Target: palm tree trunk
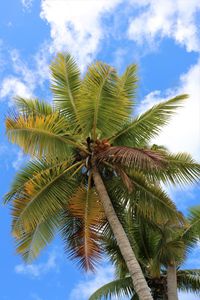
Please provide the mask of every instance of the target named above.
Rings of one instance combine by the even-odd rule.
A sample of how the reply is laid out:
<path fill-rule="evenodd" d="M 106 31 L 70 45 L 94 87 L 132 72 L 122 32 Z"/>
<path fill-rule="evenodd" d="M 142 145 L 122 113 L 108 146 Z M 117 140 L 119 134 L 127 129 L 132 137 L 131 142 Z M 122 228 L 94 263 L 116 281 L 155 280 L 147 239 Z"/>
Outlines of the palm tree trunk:
<path fill-rule="evenodd" d="M 151 297 L 150 289 L 147 284 L 139 264 L 136 258 L 132 248 L 125 232 L 116 214 L 111 201 L 108 194 L 102 179 L 96 167 L 94 165 L 93 172 L 93 177 L 96 189 L 102 202 L 104 208 L 105 214 L 110 225 L 119 247 L 123 257 L 125 261 L 131 276 L 133 283 L 134 288 L 140 300 L 153 300 L 152 295 Z"/>
<path fill-rule="evenodd" d="M 178 300 L 177 285 L 177 281 L 176 266 L 174 265 L 169 265 L 167 268 L 167 286 L 168 296 L 168 300 Z"/>

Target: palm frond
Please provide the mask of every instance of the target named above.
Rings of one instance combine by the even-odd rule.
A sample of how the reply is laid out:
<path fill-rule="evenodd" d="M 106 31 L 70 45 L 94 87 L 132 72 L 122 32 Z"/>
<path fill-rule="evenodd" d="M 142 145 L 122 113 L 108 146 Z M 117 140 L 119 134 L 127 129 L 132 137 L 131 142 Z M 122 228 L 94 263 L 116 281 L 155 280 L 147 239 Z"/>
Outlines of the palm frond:
<path fill-rule="evenodd" d="M 86 136 L 91 135 L 94 140 L 98 137 L 105 137 L 119 130 L 124 122 L 127 120 L 129 113 L 127 113 L 127 105 L 130 106 L 129 100 L 126 105 L 121 105 L 126 103 L 127 98 L 125 93 L 120 92 L 121 87 L 118 86 L 119 79 L 116 72 L 114 68 L 100 62 L 96 62 L 96 63 L 90 66 L 83 81 L 80 94 L 80 101 L 78 110 L 78 114 L 82 127 Z"/>
<path fill-rule="evenodd" d="M 51 105 L 48 103 L 47 102 L 36 99 L 26 99 L 18 96 L 18 97 L 15 98 L 15 104 L 20 114 L 21 113 L 23 115 L 27 115 L 29 114 L 33 116 L 39 115 L 40 116 L 44 116 L 51 115 L 54 111 Z"/>
<path fill-rule="evenodd" d="M 137 85 L 138 79 L 136 74 L 137 70 L 137 65 L 133 64 L 130 64 L 126 69 L 124 73 L 120 78 L 122 86 L 126 94 L 126 95 L 131 102 L 131 107 L 133 104 L 133 100 L 135 96 Z"/>
<path fill-rule="evenodd" d="M 74 191 L 77 187 L 77 183 L 76 178 L 71 176 L 76 167 L 80 166 L 81 162 L 79 162 L 73 165 L 68 165 L 67 161 L 57 165 L 56 162 L 42 160 L 40 161 L 34 161 L 30 162 L 28 167 L 24 169 L 21 173 L 15 180 L 12 190 L 7 197 L 7 200 L 12 199 L 13 233 L 16 236 L 20 236 L 24 231 L 28 232 L 34 229 L 41 220 L 46 219 L 49 215 L 53 214 L 63 208 L 66 204 Z M 29 174 L 26 173 L 28 169 Z"/>
<path fill-rule="evenodd" d="M 200 295 L 200 270 L 198 269 L 193 269 L 189 270 L 178 270 L 177 273 L 177 279 L 178 289 L 182 291 L 191 292 Z"/>
<path fill-rule="evenodd" d="M 23 259 L 27 262 L 29 263 L 30 262 L 38 256 L 42 249 L 48 245 L 52 240 L 54 237 L 56 229 L 58 229 L 60 224 L 59 222 L 60 220 L 60 211 L 59 211 L 52 215 L 49 215 L 47 219 L 41 219 L 41 221 L 36 225 L 34 229 L 28 232 L 23 232 L 17 239 L 16 237 L 17 247 L 17 252 L 22 255 Z"/>
<path fill-rule="evenodd" d="M 196 207 L 191 207 L 189 210 L 188 222 L 185 227 L 184 227 L 182 232 L 181 239 L 183 240 L 186 247 L 186 252 L 189 253 L 194 247 L 198 242 L 200 237 L 200 206 L 194 206 Z"/>
<path fill-rule="evenodd" d="M 121 108 L 123 108 L 127 113 L 127 117 L 130 116 L 132 112 L 132 110 L 134 103 L 134 99 L 138 80 L 136 75 L 137 67 L 135 64 L 132 64 L 128 66 L 122 76 L 118 78 L 118 89 L 119 89 L 117 97 L 118 99 L 117 101 Z M 127 118 L 124 120 L 125 122 Z"/>
<path fill-rule="evenodd" d="M 191 207 L 189 211 L 189 216 L 190 226 L 196 234 L 200 237 L 200 207 L 199 205 L 197 206 Z"/>
<path fill-rule="evenodd" d="M 176 185 L 177 184 L 182 185 L 194 183 L 198 182 L 200 179 L 200 164 L 194 161 L 194 160 L 189 154 L 185 153 L 170 154 L 165 152 L 161 151 L 161 155 L 163 155 L 165 163 L 164 167 L 159 169 L 158 168 L 154 170 L 146 170 L 145 172 L 145 176 L 151 181 L 163 182 L 164 183 Z M 132 171 L 128 171 L 129 174 Z"/>
<path fill-rule="evenodd" d="M 4 199 L 5 203 L 7 203 L 15 200 L 15 198 L 19 197 L 20 194 L 26 184 L 34 178 L 38 174 L 45 174 L 56 168 L 62 167 L 64 164 L 68 165 L 72 165 L 74 158 L 69 156 L 66 160 L 66 157 L 60 157 L 60 160 L 53 158 L 48 157 L 48 160 L 47 158 L 39 159 L 32 160 L 23 167 L 23 169 L 18 172 L 14 178 L 10 188 L 10 191 L 4 195 Z"/>
<path fill-rule="evenodd" d="M 155 222 L 161 223 L 165 220 L 170 219 L 174 221 L 175 223 L 179 221 L 183 221 L 182 217 L 177 211 L 175 205 L 169 197 L 166 192 L 163 191 L 161 187 L 150 184 L 146 179 L 145 176 L 138 172 L 134 172 L 134 175 L 131 176 L 134 188 L 132 193 L 129 196 L 130 205 L 136 205 L 137 213 L 146 218 Z"/>
<path fill-rule="evenodd" d="M 52 82 L 51 89 L 53 93 L 54 97 L 54 101 L 56 108 L 64 114 L 70 122 L 72 126 L 72 124 L 76 126 L 78 125 L 77 114 L 77 103 L 79 95 L 79 90 L 81 82 L 80 77 L 80 71 L 75 61 L 70 54 L 66 53 L 67 54 L 58 53 L 54 61 L 51 65 L 52 78 Z"/>
<path fill-rule="evenodd" d="M 133 147 L 140 146 L 146 144 L 154 137 L 159 134 L 162 127 L 167 124 L 171 116 L 176 112 L 177 108 L 181 107 L 183 102 L 189 95 L 184 94 L 179 96 L 178 96 L 167 101 L 157 104 L 135 119 L 125 124 L 123 129 L 109 138 L 109 141 L 117 145 L 131 146 Z"/>
<path fill-rule="evenodd" d="M 133 297 L 135 293 L 133 289 L 133 286 L 131 277 L 124 277 L 126 278 L 117 279 L 108 283 L 101 287 L 92 294 L 89 298 L 89 300 L 111 299 L 113 299 L 115 296 L 116 299 L 120 299 L 121 297 L 125 297 L 125 296 L 129 297 Z"/>
<path fill-rule="evenodd" d="M 46 116 L 42 115 L 20 115 L 12 118 L 8 117 L 6 120 L 6 129 L 8 137 L 10 141 L 17 144 L 22 147 L 25 152 L 32 155 L 41 156 L 44 154 L 61 155 L 64 153 L 69 154 L 71 147 L 84 148 L 77 142 L 78 136 L 74 135 L 69 129 L 69 125 L 66 121 L 65 118 L 60 116 L 59 113 L 56 112 Z"/>
<path fill-rule="evenodd" d="M 62 231 L 63 236 L 66 246 L 66 252 L 70 254 L 70 257 L 76 259 L 80 267 L 89 270 L 94 270 L 97 262 L 100 258 L 101 251 L 100 242 L 100 228 L 105 221 L 104 216 L 103 209 L 101 203 L 97 194 L 94 189 L 90 189 L 83 186 L 82 185 L 72 197 L 67 207 L 67 215 L 64 219 Z"/>
<path fill-rule="evenodd" d="M 120 165 L 128 168 L 143 169 L 141 170 L 151 169 L 155 169 L 159 168 L 159 169 L 165 166 L 165 159 L 162 154 L 155 151 L 146 149 L 134 148 L 122 146 L 113 146 L 97 154 L 96 157 L 97 162 L 109 162 L 115 165 Z"/>

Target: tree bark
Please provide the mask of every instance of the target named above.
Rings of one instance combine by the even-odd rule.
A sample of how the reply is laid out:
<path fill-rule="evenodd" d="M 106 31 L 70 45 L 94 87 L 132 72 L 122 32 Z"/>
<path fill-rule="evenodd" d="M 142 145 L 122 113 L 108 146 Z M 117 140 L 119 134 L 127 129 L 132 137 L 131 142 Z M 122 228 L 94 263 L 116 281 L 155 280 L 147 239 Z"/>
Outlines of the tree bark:
<path fill-rule="evenodd" d="M 167 288 L 168 296 L 168 300 L 178 300 L 177 283 L 177 279 L 176 266 L 174 265 L 169 265 L 167 268 Z"/>
<path fill-rule="evenodd" d="M 116 240 L 129 271 L 132 279 L 134 288 L 140 300 L 153 300 L 150 290 L 144 277 L 143 273 L 134 253 L 126 234 L 116 214 L 111 201 L 101 177 L 96 166 L 94 166 L 93 171 L 93 177 L 96 189 L 102 202 L 104 209 L 105 214 L 110 225 Z"/>

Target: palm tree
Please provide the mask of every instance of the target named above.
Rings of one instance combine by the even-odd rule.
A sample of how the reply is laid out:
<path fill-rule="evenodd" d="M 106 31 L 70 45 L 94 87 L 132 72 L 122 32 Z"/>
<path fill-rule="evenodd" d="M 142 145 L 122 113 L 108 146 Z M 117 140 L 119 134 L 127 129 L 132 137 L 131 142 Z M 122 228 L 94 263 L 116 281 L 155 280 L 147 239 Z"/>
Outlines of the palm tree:
<path fill-rule="evenodd" d="M 139 299 L 133 287 L 132 281 L 130 276 L 126 276 L 128 277 L 120 278 L 116 279 L 108 283 L 101 287 L 97 290 L 90 296 L 89 300 L 112 299 L 123 299 L 127 297 L 132 300 L 137 300 Z M 185 292 L 190 292 L 199 295 L 200 293 L 200 269 L 191 269 L 187 270 L 186 269 L 182 270 L 177 270 L 177 282 L 178 290 Z M 159 279 L 153 278 L 145 277 L 151 289 L 153 295 L 153 299 L 158 300 L 168 300 L 167 289 L 167 283 L 166 276 L 167 276 L 166 272 L 162 272 Z"/>
<path fill-rule="evenodd" d="M 148 224 L 142 220 L 133 220 L 127 214 L 122 222 L 127 234 L 132 234 L 132 247 L 137 250 L 137 256 L 142 268 L 154 299 L 157 300 L 173 300 L 178 299 L 177 288 L 181 291 L 192 292 L 200 295 L 200 269 L 181 269 L 181 265 L 183 265 L 188 253 L 196 246 L 200 235 L 200 207 L 195 207 L 190 210 L 190 214 L 185 223 L 181 226 L 174 225 L 169 222 L 165 224 L 154 226 L 156 225 Z M 132 299 L 138 299 L 138 296 L 134 288 L 129 274 L 123 258 L 120 253 L 119 248 L 111 232 L 105 234 L 105 247 L 110 257 L 116 268 L 116 279 L 108 283 L 101 287 L 90 296 L 89 300 L 110 299 L 115 296 L 124 298 L 126 296 Z M 172 268 L 174 272 L 170 272 Z"/>
<path fill-rule="evenodd" d="M 111 227 L 131 275 L 134 287 L 141 300 L 152 299 L 150 292 L 125 232 L 118 219 L 105 185 L 107 178 L 118 179 L 125 184 L 132 196 L 143 196 L 143 201 L 138 202 L 138 211 L 152 218 L 170 217 L 177 220 L 174 205 L 160 187 L 152 188 L 155 180 L 170 181 L 174 183 L 191 182 L 195 181 L 200 173 L 200 166 L 192 160 L 190 156 L 185 154 L 165 155 L 161 151 L 151 150 L 146 146 L 150 140 L 160 132 L 161 127 L 167 123 L 170 117 L 188 96 L 182 95 L 157 105 L 138 117 L 131 118 L 137 80 L 136 75 L 136 65 L 130 65 L 125 71 L 123 75 L 119 76 L 114 68 L 101 62 L 96 62 L 89 67 L 83 79 L 75 62 L 69 54 L 58 54 L 51 66 L 52 78 L 53 106 L 37 99 L 26 99 L 18 97 L 16 101 L 17 111 L 6 118 L 6 128 L 8 137 L 10 141 L 17 144 L 27 153 L 31 155 L 31 160 L 25 168 L 17 174 L 10 191 L 6 196 L 6 201 L 12 201 L 12 213 L 13 217 L 12 230 L 18 244 L 17 250 L 27 260 L 34 258 L 40 251 L 54 236 L 55 230 L 60 230 L 71 256 L 76 258 L 84 268 L 93 269 L 96 262 L 99 258 L 101 250 L 100 243 L 101 229 L 107 218 Z M 131 180 L 126 172 L 132 171 Z"/>

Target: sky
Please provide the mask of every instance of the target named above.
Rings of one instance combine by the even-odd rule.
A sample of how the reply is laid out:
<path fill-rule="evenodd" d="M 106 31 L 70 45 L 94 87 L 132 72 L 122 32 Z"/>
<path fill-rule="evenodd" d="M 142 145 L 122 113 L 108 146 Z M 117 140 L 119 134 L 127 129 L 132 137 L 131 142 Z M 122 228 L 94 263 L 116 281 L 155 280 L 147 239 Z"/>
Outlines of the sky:
<path fill-rule="evenodd" d="M 101 60 L 116 67 L 120 74 L 131 63 L 138 64 L 139 85 L 137 92 L 137 102 L 136 113 L 141 113 L 156 103 L 182 93 L 187 93 L 191 96 L 172 120 L 170 124 L 154 142 L 166 145 L 172 152 L 185 151 L 191 153 L 194 158 L 200 162 L 200 0 L 194 0 L 44 0 L 8 0 L 1 1 L 0 8 L 0 152 L 1 179 L 0 192 L 1 199 L 8 190 L 16 172 L 24 165 L 27 159 L 17 146 L 11 144 L 7 141 L 4 124 L 6 115 L 13 109 L 14 102 L 13 98 L 16 94 L 26 98 L 37 97 L 51 102 L 51 94 L 49 90 L 49 81 L 50 75 L 48 66 L 57 51 L 69 51 L 76 59 L 83 74 L 89 64 L 95 60 Z M 107 260 L 101 262 L 95 274 L 86 274 L 64 255 L 62 242 L 57 236 L 53 243 L 41 253 L 40 257 L 30 265 L 25 265 L 20 257 L 15 253 L 15 245 L 10 233 L 10 207 L 0 206 L 0 244 L 1 300 L 86 300 L 93 291 L 113 278 L 113 269 Z M 194 185 L 181 188 L 165 187 L 180 210 L 187 214 L 188 207 L 199 204 L 200 189 L 198 185 Z M 200 268 L 200 245 L 190 255 L 184 267 Z M 180 300 L 197 300 L 198 296 L 181 294 Z"/>

